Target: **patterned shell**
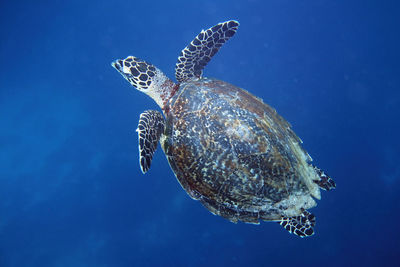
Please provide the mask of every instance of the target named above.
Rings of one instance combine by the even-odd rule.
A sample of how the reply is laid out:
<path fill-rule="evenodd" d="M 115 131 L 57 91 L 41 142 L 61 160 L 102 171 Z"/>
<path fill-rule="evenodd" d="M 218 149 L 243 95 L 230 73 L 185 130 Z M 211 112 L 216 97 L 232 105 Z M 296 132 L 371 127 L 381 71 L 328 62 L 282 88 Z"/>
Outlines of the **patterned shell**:
<path fill-rule="evenodd" d="M 199 201 L 213 213 L 235 222 L 239 220 L 250 223 L 258 223 L 259 219 L 266 220 L 278 220 L 285 216 L 296 216 L 303 210 L 313 207 L 316 203 L 311 196 L 320 197 L 319 186 L 311 181 L 317 178 L 314 170 L 308 162 L 310 159 L 307 153 L 301 149 L 299 139 L 290 128 L 289 124 L 272 108 L 248 92 L 231 84 L 219 80 L 203 78 L 199 80 L 181 84 L 177 93 L 170 101 L 167 108 L 168 112 L 165 131 L 162 137 L 161 144 L 170 164 L 180 183 L 190 196 Z"/>

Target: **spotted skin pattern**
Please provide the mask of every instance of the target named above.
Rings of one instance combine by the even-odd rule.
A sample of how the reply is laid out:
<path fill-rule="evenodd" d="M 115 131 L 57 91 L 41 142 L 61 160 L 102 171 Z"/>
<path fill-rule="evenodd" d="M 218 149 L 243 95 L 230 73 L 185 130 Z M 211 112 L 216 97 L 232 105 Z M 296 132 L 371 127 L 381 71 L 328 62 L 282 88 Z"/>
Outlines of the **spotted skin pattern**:
<path fill-rule="evenodd" d="M 182 51 L 176 64 L 175 70 L 176 80 L 180 83 L 187 81 L 195 77 L 200 78 L 202 75 L 203 69 L 226 41 L 230 39 L 237 31 L 239 24 L 236 20 L 231 20 L 216 25 L 206 30 L 202 30 L 198 36 L 185 48 Z"/>
<path fill-rule="evenodd" d="M 304 210 L 299 216 L 290 217 L 290 218 L 286 217 L 282 218 L 279 224 L 283 226 L 286 230 L 303 238 L 303 237 L 307 237 L 313 235 L 314 233 L 313 227 L 315 226 L 315 216 L 309 212 Z"/>
<path fill-rule="evenodd" d="M 321 189 L 328 191 L 332 190 L 336 188 L 336 184 L 332 178 L 331 178 L 321 170 L 318 168 L 314 166 L 314 168 L 318 174 L 320 178 L 320 180 L 313 181 L 319 185 Z"/>
<path fill-rule="evenodd" d="M 123 76 L 136 88 L 141 89 L 148 89 L 152 82 L 152 78 L 156 75 L 157 68 L 150 64 L 136 57 L 132 56 L 128 56 L 127 58 L 117 60 L 112 63 L 113 67 L 124 74 Z"/>
<path fill-rule="evenodd" d="M 149 170 L 154 152 L 155 152 L 160 137 L 164 130 L 164 119 L 161 113 L 157 111 L 153 110 L 147 110 L 140 115 L 140 117 L 137 130 L 138 134 L 139 152 L 139 160 L 141 169 L 144 174 Z"/>
<path fill-rule="evenodd" d="M 127 80 L 131 83 L 131 85 L 140 91 L 148 95 L 163 109 L 166 103 L 171 97 L 175 93 L 179 86 L 171 81 L 164 73 L 157 68 L 151 64 L 145 61 L 133 56 L 129 56 L 125 59 L 120 59 L 112 62 L 112 66 Z"/>

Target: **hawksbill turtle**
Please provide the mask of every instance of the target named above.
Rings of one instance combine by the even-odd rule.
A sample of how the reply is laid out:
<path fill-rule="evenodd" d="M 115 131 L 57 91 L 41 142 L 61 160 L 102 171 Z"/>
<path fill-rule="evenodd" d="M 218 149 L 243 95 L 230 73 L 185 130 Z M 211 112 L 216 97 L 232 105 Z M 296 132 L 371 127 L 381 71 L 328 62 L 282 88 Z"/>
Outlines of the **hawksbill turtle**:
<path fill-rule="evenodd" d="M 116 60 L 111 65 L 138 90 L 148 95 L 159 105 L 163 114 L 155 110 L 144 111 L 140 116 L 138 125 L 139 159 L 141 169 L 144 174 L 149 170 L 153 155 L 159 142 L 175 175 L 181 185 L 192 198 L 199 201 L 212 213 L 234 222 L 240 221 L 248 223 L 259 224 L 260 220 L 277 222 L 290 232 L 302 237 L 314 234 L 315 216 L 306 210 L 316 206 L 315 199 L 320 199 L 320 189 L 330 190 L 336 187 L 334 181 L 321 170 L 310 164 L 312 159 L 301 146 L 302 142 L 292 130 L 290 124 L 271 107 L 247 91 L 224 81 L 202 77 L 203 69 L 224 43 L 236 33 L 239 23 L 233 19 L 201 31 L 188 46 L 182 50 L 175 67 L 176 84 L 152 64 L 133 56 Z"/>

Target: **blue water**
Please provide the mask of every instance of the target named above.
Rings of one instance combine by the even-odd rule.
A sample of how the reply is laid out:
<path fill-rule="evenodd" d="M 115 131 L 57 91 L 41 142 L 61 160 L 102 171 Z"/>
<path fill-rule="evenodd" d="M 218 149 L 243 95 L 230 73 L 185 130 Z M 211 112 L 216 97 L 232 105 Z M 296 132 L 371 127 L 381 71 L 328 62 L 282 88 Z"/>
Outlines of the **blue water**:
<path fill-rule="evenodd" d="M 0 1 L 0 266 L 294 266 L 398 266 L 400 249 L 399 215 L 400 157 L 399 131 L 400 79 L 399 1 L 344 0 L 340 1 L 260 1 L 120 1 Z M 110 65 L 111 60 L 133 55 L 149 60 L 173 79 L 175 62 L 180 51 L 203 29 L 229 19 L 238 19 L 241 25 L 236 35 L 222 48 L 205 69 L 204 75 L 221 79 L 245 88 L 271 105 L 292 124 L 316 164 L 336 180 L 337 190 L 323 193 L 322 199 L 312 211 L 317 216 L 316 235 L 303 239 L 290 234 L 275 223 L 264 223 L 260 225 L 234 224 L 212 214 L 187 195 L 177 182 L 161 150 L 157 151 L 150 171 L 142 176 L 138 163 L 136 127 L 139 115 L 143 110 L 159 108 L 150 98 L 131 87 Z"/>

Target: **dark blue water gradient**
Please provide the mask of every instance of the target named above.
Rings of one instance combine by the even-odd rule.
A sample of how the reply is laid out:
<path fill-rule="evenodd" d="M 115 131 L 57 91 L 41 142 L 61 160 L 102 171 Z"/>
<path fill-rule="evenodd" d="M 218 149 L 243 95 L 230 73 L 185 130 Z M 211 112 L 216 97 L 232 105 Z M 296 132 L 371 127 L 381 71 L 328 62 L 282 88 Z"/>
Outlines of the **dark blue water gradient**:
<path fill-rule="evenodd" d="M 400 98 L 399 7 L 398 1 L 207 1 L 101 1 L 1 1 L 0 6 L 0 237 L 0 266 L 283 266 L 287 265 L 328 266 L 393 266 L 398 264 L 400 234 L 397 230 L 400 176 L 399 111 Z M 236 225 L 212 215 L 197 202 L 190 199 L 180 187 L 161 152 L 157 150 L 151 170 L 143 177 L 138 166 L 136 126 L 139 115 L 143 110 L 158 108 L 151 99 L 130 87 L 110 65 L 111 61 L 131 54 L 148 60 L 172 78 L 177 55 L 199 31 L 227 19 L 238 19 L 241 24 L 238 33 L 226 44 L 205 69 L 205 76 L 220 78 L 247 89 L 274 107 L 291 123 L 316 163 L 336 180 L 338 187 L 334 192 L 323 193 L 322 199 L 312 211 L 317 217 L 316 235 L 305 240 L 289 234 L 274 223 L 263 223 L 259 226 L 240 223 Z"/>

